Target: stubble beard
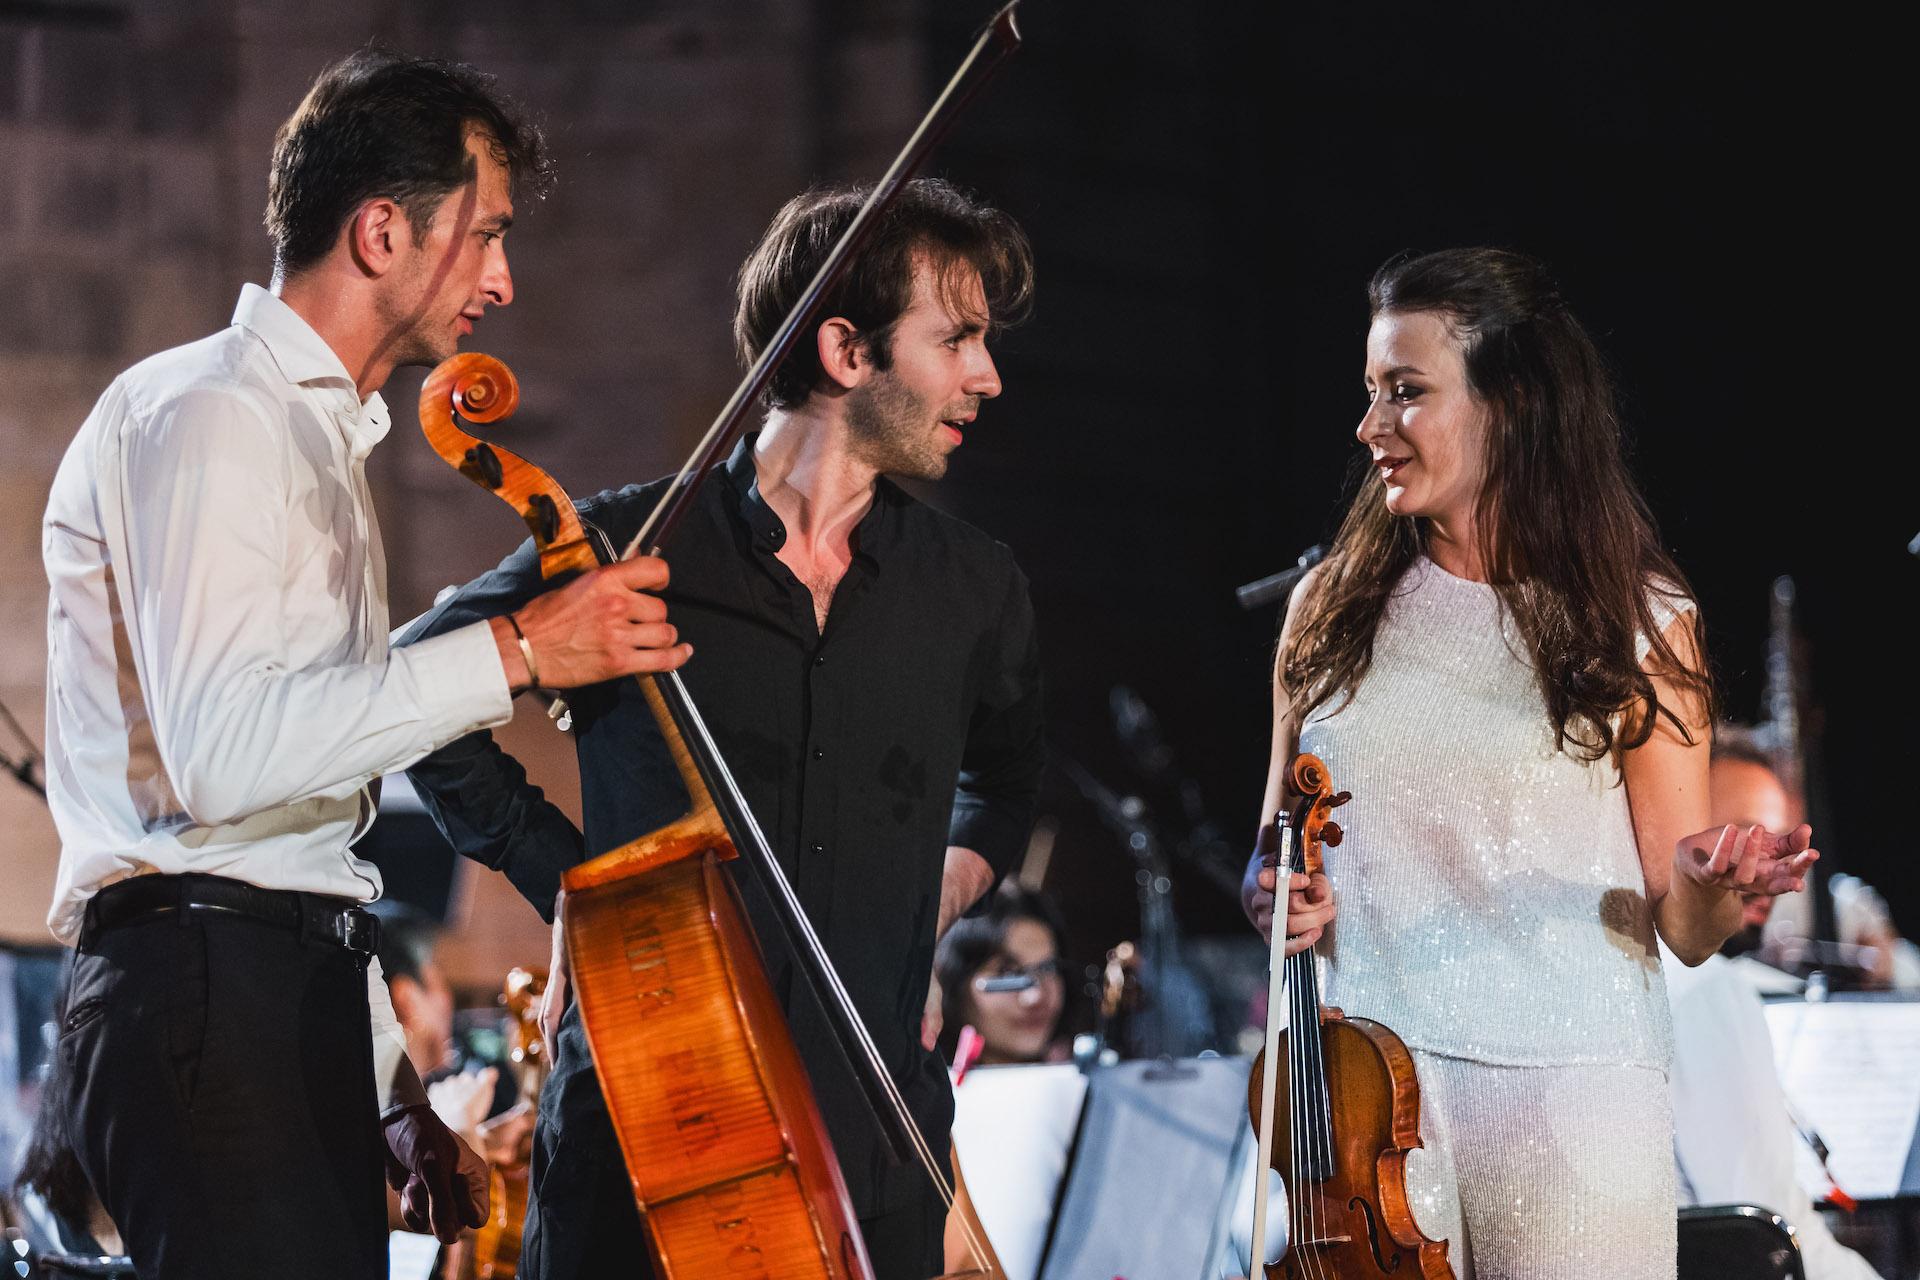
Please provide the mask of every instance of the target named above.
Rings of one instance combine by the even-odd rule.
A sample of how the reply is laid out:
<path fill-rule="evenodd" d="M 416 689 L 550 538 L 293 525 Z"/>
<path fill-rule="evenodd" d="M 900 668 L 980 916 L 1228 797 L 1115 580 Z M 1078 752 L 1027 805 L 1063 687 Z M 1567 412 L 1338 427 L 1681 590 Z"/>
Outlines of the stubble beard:
<path fill-rule="evenodd" d="M 397 287 L 382 299 L 382 332 L 394 335 L 388 345 L 388 355 L 394 367 L 433 367 L 457 353 L 457 341 L 452 331 L 437 316 L 439 298 L 426 296 L 432 269 L 424 262 L 414 262 L 405 281 L 396 282 Z"/>
<path fill-rule="evenodd" d="M 860 457 L 881 474 L 907 479 L 938 480 L 944 476 L 949 460 L 938 446 L 933 428 L 935 407 L 902 384 L 891 372 L 881 372 L 849 396 L 847 403 L 847 423 L 852 442 Z"/>

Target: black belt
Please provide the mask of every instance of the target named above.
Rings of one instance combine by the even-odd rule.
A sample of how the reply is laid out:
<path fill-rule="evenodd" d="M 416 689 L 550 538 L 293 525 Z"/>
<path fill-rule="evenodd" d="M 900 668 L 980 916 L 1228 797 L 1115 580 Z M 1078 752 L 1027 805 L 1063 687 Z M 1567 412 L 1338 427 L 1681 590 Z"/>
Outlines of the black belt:
<path fill-rule="evenodd" d="M 265 889 L 227 878 L 200 874 L 176 875 L 139 875 L 105 887 L 88 902 L 82 943 L 101 932 L 169 915 L 200 912 L 236 915 L 296 932 L 304 939 L 322 941 L 369 955 L 378 950 L 379 920 L 349 899 L 301 892 Z"/>

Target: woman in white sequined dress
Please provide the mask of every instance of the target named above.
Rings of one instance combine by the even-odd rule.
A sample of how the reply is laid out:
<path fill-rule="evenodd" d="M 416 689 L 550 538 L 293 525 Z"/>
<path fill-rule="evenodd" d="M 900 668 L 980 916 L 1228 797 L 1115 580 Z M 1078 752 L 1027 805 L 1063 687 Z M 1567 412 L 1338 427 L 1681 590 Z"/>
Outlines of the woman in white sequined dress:
<path fill-rule="evenodd" d="M 1422 1149 L 1409 1164 L 1410 1191 L 1427 1234 L 1446 1239 L 1461 1280 L 1672 1280 L 1676 1260 L 1672 1133 L 1666 1076 L 1672 1041 L 1654 934 L 1689 963 L 1699 963 L 1741 924 L 1740 890 L 1796 891 L 1812 862 L 1809 830 L 1707 829 L 1707 765 L 1713 700 L 1694 605 L 1624 465 L 1612 391 L 1600 355 L 1539 264 L 1512 252 L 1455 250 L 1387 264 L 1373 280 L 1364 376 L 1370 404 L 1356 434 L 1374 462 L 1325 562 L 1302 584 L 1282 632 L 1276 673 L 1273 754 L 1263 819 L 1281 807 L 1281 771 L 1298 749 L 1317 753 L 1354 801 L 1339 814 L 1347 838 L 1327 855 L 1326 876 L 1292 878 L 1286 919 L 1287 953 L 1316 945 L 1325 965 L 1327 1003 L 1391 1026 L 1414 1051 L 1422 1094 Z M 1244 889 L 1248 914 L 1270 932 L 1275 874 L 1254 857 Z"/>

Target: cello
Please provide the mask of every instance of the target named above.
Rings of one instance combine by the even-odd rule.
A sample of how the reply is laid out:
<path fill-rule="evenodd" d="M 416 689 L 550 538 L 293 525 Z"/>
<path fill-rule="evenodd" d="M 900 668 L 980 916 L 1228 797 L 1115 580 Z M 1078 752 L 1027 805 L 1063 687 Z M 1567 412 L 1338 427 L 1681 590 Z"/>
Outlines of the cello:
<path fill-rule="evenodd" d="M 1320 1003 L 1317 971 L 1311 947 L 1283 958 L 1285 895 L 1278 891 L 1271 947 L 1267 1038 L 1250 1074 L 1248 1106 L 1258 1140 L 1255 1161 L 1255 1199 L 1250 1259 L 1262 1260 L 1266 1280 L 1318 1280 L 1409 1275 L 1424 1280 L 1454 1280 L 1446 1243 L 1427 1238 L 1413 1218 L 1404 1180 L 1407 1153 L 1419 1146 L 1419 1087 L 1411 1054 L 1396 1034 L 1383 1025 Z M 1301 752 L 1290 764 L 1289 779 L 1298 803 L 1275 816 L 1277 892 L 1289 874 L 1313 874 L 1322 869 L 1321 846 L 1338 846 L 1343 833 L 1328 815 L 1352 795 L 1334 792 L 1326 765 L 1317 756 Z M 1288 1218 L 1285 1253 L 1279 1262 L 1265 1264 L 1270 1169 L 1278 1173 L 1286 1189 Z M 1286 1029 L 1276 1015 L 1286 998 Z"/>
<path fill-rule="evenodd" d="M 736 860 L 761 883 L 798 970 L 810 984 L 895 1159 L 918 1158 L 951 1213 L 953 1191 L 681 678 L 668 674 L 635 677 L 691 803 L 680 819 L 567 871 L 558 908 L 581 1018 L 659 1274 L 666 1280 L 715 1276 L 871 1280 L 873 1273 L 835 1155 L 727 866 Z M 430 373 L 419 398 L 422 429 L 441 459 L 515 508 L 532 532 L 543 576 L 550 580 L 640 553 L 661 556 L 701 483 L 729 449 L 770 381 L 905 181 L 1019 39 L 1010 3 L 996 15 L 625 550 L 582 521 L 566 492 L 537 466 L 468 432 L 460 423 L 498 423 L 518 405 L 518 385 L 504 364 L 480 353 L 457 354 Z M 987 1250 L 961 1215 L 974 1268 L 956 1275 L 997 1276 Z"/>

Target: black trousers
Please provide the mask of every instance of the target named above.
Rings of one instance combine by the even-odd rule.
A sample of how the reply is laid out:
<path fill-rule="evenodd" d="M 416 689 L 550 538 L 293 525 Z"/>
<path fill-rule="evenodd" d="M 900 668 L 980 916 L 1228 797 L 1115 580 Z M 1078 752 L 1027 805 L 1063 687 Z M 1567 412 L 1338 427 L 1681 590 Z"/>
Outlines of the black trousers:
<path fill-rule="evenodd" d="M 356 952 L 244 917 L 196 912 L 166 915 L 83 937 L 75 962 L 58 1052 L 70 1084 L 70 1131 L 81 1165 L 120 1230 L 141 1280 L 383 1280 L 387 1275 L 383 1143 L 378 1124 L 364 958 Z"/>
<path fill-rule="evenodd" d="M 653 1280 L 650 1249 L 579 1019 L 578 1007 L 569 1005 L 562 1023 L 550 1073 L 543 1088 L 531 1167 L 531 1197 L 524 1231 L 519 1275 L 525 1280 L 595 1280 L 616 1275 L 624 1280 Z M 945 1209 L 929 1182 L 920 1195 L 902 1207 L 858 1221 L 877 1280 L 926 1280 L 943 1272 Z M 945 1160 L 946 1134 L 929 1135 Z"/>

